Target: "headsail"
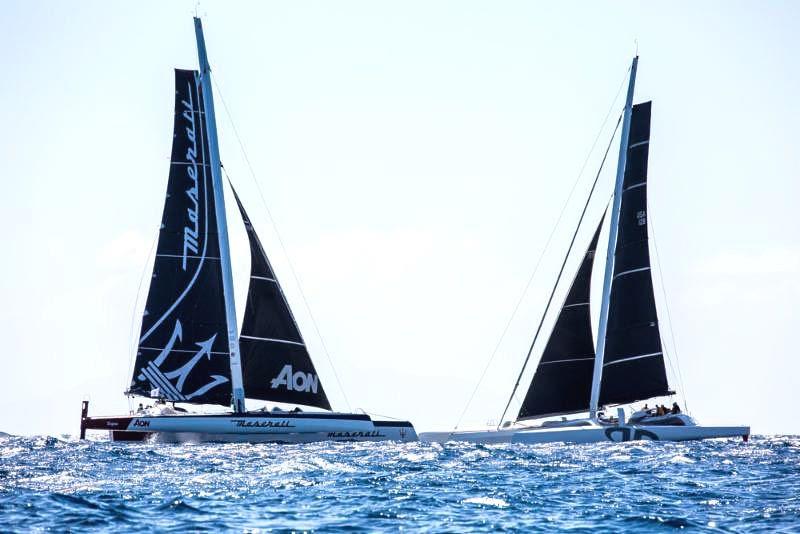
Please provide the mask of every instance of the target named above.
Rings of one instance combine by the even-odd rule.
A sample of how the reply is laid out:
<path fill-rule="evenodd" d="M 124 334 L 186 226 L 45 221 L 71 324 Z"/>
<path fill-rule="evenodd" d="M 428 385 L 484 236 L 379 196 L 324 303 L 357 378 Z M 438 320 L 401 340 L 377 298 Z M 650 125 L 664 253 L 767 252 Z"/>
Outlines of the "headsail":
<path fill-rule="evenodd" d="M 518 419 L 588 411 L 595 355 L 590 316 L 590 291 L 592 270 L 596 248 L 602 224 L 601 219 L 572 284 L 550 336 L 519 412 Z"/>
<path fill-rule="evenodd" d="M 175 110 L 173 143 L 167 191 L 153 272 L 146 304 L 133 374 L 129 392 L 146 396 L 156 389 L 164 399 L 184 402 L 230 404 L 232 393 L 225 306 L 220 265 L 220 250 L 212 182 L 209 164 L 203 97 L 198 72 L 190 70 L 176 70 Z"/>
<path fill-rule="evenodd" d="M 632 402 L 671 393 L 667 382 L 651 275 L 647 223 L 647 170 L 650 130 L 651 101 L 633 106 L 623 185 L 609 309 L 608 325 L 600 389 L 600 405 Z"/>
<path fill-rule="evenodd" d="M 247 231 L 251 255 L 251 269 L 247 300 L 240 336 L 240 343 L 243 365 L 243 379 L 247 397 L 262 400 L 319 407 L 329 411 L 331 407 L 292 313 L 264 250 L 240 199 L 234 189 L 234 195 Z"/>

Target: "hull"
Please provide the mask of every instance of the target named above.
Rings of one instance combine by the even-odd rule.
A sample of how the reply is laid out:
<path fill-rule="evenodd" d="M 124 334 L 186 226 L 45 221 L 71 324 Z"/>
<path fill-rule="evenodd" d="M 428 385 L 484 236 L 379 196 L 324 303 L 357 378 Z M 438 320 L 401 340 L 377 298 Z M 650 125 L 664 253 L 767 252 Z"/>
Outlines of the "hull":
<path fill-rule="evenodd" d="M 447 432 L 424 432 L 420 434 L 420 441 L 443 443 L 449 441 L 462 441 L 485 444 L 500 443 L 523 443 L 528 444 L 561 442 L 566 443 L 587 443 L 636 441 L 642 440 L 661 441 L 684 441 L 723 438 L 740 437 L 747 441 L 751 428 L 744 426 L 734 426 L 730 427 L 712 426 L 618 425 L 609 426 L 593 424 L 588 426 L 553 428 L 514 428 L 508 429 Z"/>
<path fill-rule="evenodd" d="M 170 443 L 195 442 L 299 443 L 326 441 L 350 442 L 355 441 L 417 441 L 418 437 L 412 424 L 406 421 L 375 421 L 365 414 L 297 412 L 251 412 L 240 414 L 201 415 L 189 414 L 151 415 L 147 414 L 115 417 L 90 417 L 85 413 L 89 409 L 85 406 L 81 422 L 81 437 L 84 438 L 87 430 L 108 430 L 113 441 L 150 441 Z"/>

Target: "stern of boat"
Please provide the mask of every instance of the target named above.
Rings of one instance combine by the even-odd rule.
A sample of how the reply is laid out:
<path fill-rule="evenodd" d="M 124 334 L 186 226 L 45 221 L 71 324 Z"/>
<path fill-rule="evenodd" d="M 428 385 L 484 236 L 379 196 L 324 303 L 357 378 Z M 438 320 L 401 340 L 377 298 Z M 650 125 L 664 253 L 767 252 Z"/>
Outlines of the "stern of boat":
<path fill-rule="evenodd" d="M 396 441 L 407 442 L 418 441 L 418 436 L 411 422 L 407 421 L 379 421 L 373 420 L 373 424 L 377 432 L 382 435 L 381 439 Z"/>

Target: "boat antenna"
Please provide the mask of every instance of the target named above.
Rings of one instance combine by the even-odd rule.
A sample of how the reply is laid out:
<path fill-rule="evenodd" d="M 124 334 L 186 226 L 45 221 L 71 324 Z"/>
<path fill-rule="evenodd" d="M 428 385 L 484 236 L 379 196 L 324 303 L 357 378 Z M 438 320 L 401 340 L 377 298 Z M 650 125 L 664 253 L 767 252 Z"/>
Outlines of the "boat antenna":
<path fill-rule="evenodd" d="M 580 216 L 571 240 L 545 307 L 541 317 L 529 349 L 521 369 L 503 412 L 499 421 L 498 428 L 502 425 L 503 421 L 518 388 L 525 370 L 532 354 L 551 304 L 554 297 L 571 252 L 597 184 L 605 162 L 622 119 L 622 115 L 620 115 L 606 149 Z"/>

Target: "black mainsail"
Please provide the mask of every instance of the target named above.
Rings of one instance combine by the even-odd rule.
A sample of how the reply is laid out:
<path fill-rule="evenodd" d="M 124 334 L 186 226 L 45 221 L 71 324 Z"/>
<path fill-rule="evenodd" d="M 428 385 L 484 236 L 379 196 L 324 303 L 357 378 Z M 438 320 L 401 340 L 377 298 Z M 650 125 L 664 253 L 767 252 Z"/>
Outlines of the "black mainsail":
<path fill-rule="evenodd" d="M 240 199 L 234 189 L 234 195 L 246 229 L 251 253 L 251 272 L 244 318 L 239 338 L 242 357 L 244 387 L 248 398 L 277 402 L 313 406 L 329 410 L 331 407 L 291 310 L 261 243 Z"/>
<path fill-rule="evenodd" d="M 671 394 L 668 386 L 661 342 L 651 274 L 647 225 L 647 166 L 649 149 L 651 101 L 633 106 L 622 192 L 616 248 L 614 254 L 614 270 L 611 288 L 599 404 L 603 405 L 628 403 L 653 397 Z"/>
<path fill-rule="evenodd" d="M 220 262 L 220 247 L 209 158 L 209 149 L 200 76 L 196 70 L 175 70 L 176 89 L 173 143 L 168 184 L 153 272 L 146 304 L 129 393 L 147 396 L 156 396 L 173 401 L 230 405 L 232 392 L 225 303 Z"/>
<path fill-rule="evenodd" d="M 517 419 L 530 418 L 587 411 L 589 406 L 595 355 L 590 313 L 590 300 L 591 278 L 596 248 L 603 220 L 601 219 L 579 267 L 544 350 L 518 415 Z"/>

